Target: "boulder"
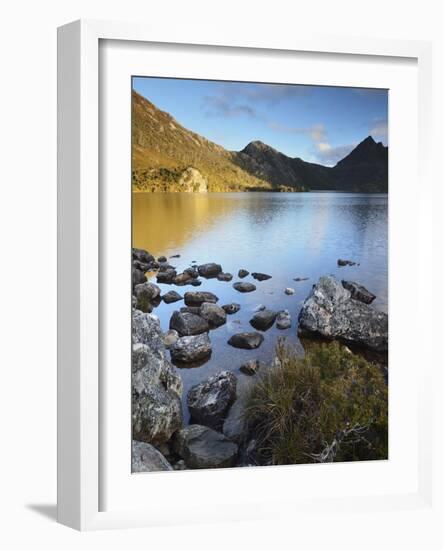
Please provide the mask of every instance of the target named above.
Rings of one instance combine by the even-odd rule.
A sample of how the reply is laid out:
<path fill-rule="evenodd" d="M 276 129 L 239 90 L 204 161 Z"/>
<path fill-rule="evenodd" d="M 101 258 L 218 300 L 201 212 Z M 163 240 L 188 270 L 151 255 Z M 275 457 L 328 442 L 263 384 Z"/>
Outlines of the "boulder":
<path fill-rule="evenodd" d="M 190 285 L 195 286 L 200 286 L 202 283 L 202 281 L 198 279 L 192 279 L 189 283 Z"/>
<path fill-rule="evenodd" d="M 262 365 L 262 362 L 256 359 L 252 359 L 252 360 L 247 361 L 240 366 L 240 371 L 245 374 L 249 376 L 251 376 L 257 373 L 259 369 Z"/>
<path fill-rule="evenodd" d="M 193 278 L 191 274 L 189 273 L 184 272 L 179 274 L 175 277 L 173 281 L 175 285 L 182 286 L 188 284 Z"/>
<path fill-rule="evenodd" d="M 161 256 L 157 258 L 157 261 L 160 263 L 164 263 L 168 261 L 166 257 L 165 256 Z"/>
<path fill-rule="evenodd" d="M 371 306 L 351 298 L 351 292 L 343 287 L 341 283 L 333 276 L 323 276 L 318 281 L 305 301 L 299 315 L 299 331 L 318 335 L 330 339 L 336 339 L 349 344 L 353 344 L 381 352 L 386 352 L 388 348 L 388 317 L 385 313 L 374 310 Z"/>
<path fill-rule="evenodd" d="M 228 340 L 228 344 L 234 347 L 244 349 L 255 349 L 260 346 L 264 339 L 263 335 L 257 332 L 252 332 L 246 333 L 239 333 L 235 334 Z"/>
<path fill-rule="evenodd" d="M 150 253 L 145 250 L 136 248 L 132 248 L 132 259 L 141 262 L 145 264 L 149 264 L 155 261 L 155 259 Z"/>
<path fill-rule="evenodd" d="M 200 316 L 208 322 L 210 327 L 218 327 L 226 323 L 226 313 L 224 309 L 217 305 L 209 302 L 204 302 L 200 307 Z"/>
<path fill-rule="evenodd" d="M 206 320 L 198 315 L 186 312 L 174 311 L 174 312 L 170 319 L 169 328 L 177 331 L 180 336 L 188 336 L 200 334 L 209 331 L 209 325 Z"/>
<path fill-rule="evenodd" d="M 180 312 L 185 313 L 185 312 L 190 313 L 194 313 L 192 314 L 199 315 L 200 313 L 200 307 L 198 306 L 185 306 L 180 308 Z"/>
<path fill-rule="evenodd" d="M 212 278 L 217 277 L 218 274 L 222 272 L 222 268 L 221 265 L 214 263 L 206 263 L 208 264 L 203 264 L 198 266 L 198 274 L 206 278 Z"/>
<path fill-rule="evenodd" d="M 182 389 L 182 382 L 177 370 L 167 359 L 163 336 L 158 318 L 154 315 L 136 310 L 133 312 L 132 391 L 132 427 L 134 439 L 156 445 L 168 441 L 176 430 L 181 428 L 183 422 L 181 401 Z"/>
<path fill-rule="evenodd" d="M 343 259 L 339 259 L 337 260 L 337 264 L 339 267 L 348 266 L 355 266 L 356 264 L 356 262 L 349 260 Z"/>
<path fill-rule="evenodd" d="M 244 269 L 240 269 L 238 272 L 238 277 L 241 278 L 245 278 L 248 274 L 249 276 L 249 272 L 248 271 Z"/>
<path fill-rule="evenodd" d="M 345 289 L 349 290 L 353 299 L 360 301 L 367 304 L 371 304 L 376 297 L 374 294 L 369 291 L 363 286 L 355 282 L 350 281 L 342 280 L 342 284 Z"/>
<path fill-rule="evenodd" d="M 288 295 L 292 295 L 296 292 L 295 291 L 293 288 L 287 287 L 284 292 L 286 292 L 284 293 Z"/>
<path fill-rule="evenodd" d="M 141 284 L 147 281 L 147 279 L 143 271 L 140 270 L 136 268 L 132 268 L 132 284 L 134 288 L 136 285 Z"/>
<path fill-rule="evenodd" d="M 171 465 L 161 453 L 151 445 L 149 443 L 133 440 L 132 443 L 132 473 L 137 473 L 159 471 L 168 471 L 173 469 Z"/>
<path fill-rule="evenodd" d="M 256 286 L 253 284 L 249 282 L 237 282 L 233 284 L 233 288 L 240 292 L 244 293 L 251 292 L 256 290 Z"/>
<path fill-rule="evenodd" d="M 239 304 L 235 303 L 230 303 L 232 304 L 227 304 L 222 306 L 222 309 L 229 315 L 235 314 L 236 313 L 241 309 L 241 306 Z"/>
<path fill-rule="evenodd" d="M 188 467 L 192 469 L 219 468 L 235 466 L 236 462 L 238 450 L 238 446 L 221 433 L 215 431 L 208 427 L 194 424 L 186 427 L 175 434 L 173 441 L 173 447 L 175 451 L 185 462 Z"/>
<path fill-rule="evenodd" d="M 208 333 L 192 336 L 184 336 L 178 339 L 170 348 L 170 352 L 172 360 L 178 363 L 193 363 L 205 360 L 211 355 L 212 348 Z"/>
<path fill-rule="evenodd" d="M 202 303 L 206 302 L 215 303 L 218 301 L 218 297 L 214 294 L 210 292 L 204 292 L 197 291 L 193 292 L 186 292 L 184 296 L 184 301 L 187 306 L 201 306 Z"/>
<path fill-rule="evenodd" d="M 278 313 L 276 319 L 276 325 L 278 329 L 283 330 L 290 328 L 292 323 L 291 316 L 288 310 L 283 310 Z"/>
<path fill-rule="evenodd" d="M 138 260 L 133 260 L 132 264 L 133 268 L 135 268 L 143 272 L 144 273 L 150 270 L 154 267 L 155 263 L 149 264 L 141 262 Z"/>
<path fill-rule="evenodd" d="M 253 278 L 259 281 L 262 281 L 267 280 L 271 278 L 271 276 L 267 274 L 256 272 L 254 272 L 251 274 Z"/>
<path fill-rule="evenodd" d="M 265 331 L 269 329 L 274 323 L 277 316 L 277 312 L 268 309 L 264 309 L 254 314 L 254 315 L 250 321 L 250 323 L 255 329 Z"/>
<path fill-rule="evenodd" d="M 184 270 L 184 273 L 188 274 L 191 278 L 195 279 L 198 278 L 199 275 L 198 270 L 196 266 L 192 266 L 187 268 Z"/>
<path fill-rule="evenodd" d="M 183 298 L 180 294 L 173 290 L 166 292 L 162 297 L 162 300 L 167 304 L 173 303 L 178 301 L 183 300 Z"/>
<path fill-rule="evenodd" d="M 139 284 L 135 285 L 134 290 L 134 295 L 136 298 L 136 308 L 144 312 L 151 312 L 154 306 L 158 305 L 158 301 L 161 293 L 160 288 L 156 285 L 149 282 Z"/>
<path fill-rule="evenodd" d="M 220 273 L 216 276 L 219 281 L 223 281 L 228 282 L 232 280 L 233 276 L 232 274 L 228 273 Z"/>
<path fill-rule="evenodd" d="M 237 381 L 235 375 L 231 372 L 227 371 L 223 371 L 192 387 L 188 393 L 187 398 L 187 403 L 192 420 L 197 423 L 218 430 L 222 428 L 224 420 L 230 407 L 235 400 L 236 396 L 236 387 Z"/>
<path fill-rule="evenodd" d="M 175 270 L 176 269 L 170 268 L 169 269 L 162 271 L 157 272 L 156 279 L 158 284 L 159 283 L 168 284 L 172 284 L 177 274 Z"/>

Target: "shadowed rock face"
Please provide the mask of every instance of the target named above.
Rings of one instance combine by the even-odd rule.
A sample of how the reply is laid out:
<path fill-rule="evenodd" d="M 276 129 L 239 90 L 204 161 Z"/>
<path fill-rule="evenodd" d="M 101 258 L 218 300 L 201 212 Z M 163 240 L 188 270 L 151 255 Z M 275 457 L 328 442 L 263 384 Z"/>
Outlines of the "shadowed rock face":
<path fill-rule="evenodd" d="M 187 403 L 192 419 L 199 424 L 207 426 L 217 430 L 221 429 L 225 418 L 229 409 L 236 397 L 236 385 L 237 381 L 235 376 L 232 372 L 226 371 L 222 371 L 216 375 L 212 376 L 205 381 L 192 387 L 189 392 L 187 398 Z"/>
<path fill-rule="evenodd" d="M 137 473 L 157 471 L 169 471 L 173 469 L 171 465 L 161 453 L 151 445 L 147 443 L 133 440 L 132 445 L 132 472 Z"/>
<path fill-rule="evenodd" d="M 388 316 L 384 313 L 374 310 L 371 306 L 353 299 L 349 290 L 345 289 L 339 281 L 332 276 L 325 276 L 320 278 L 305 301 L 299 315 L 299 329 L 308 333 L 316 334 L 329 339 L 335 339 L 365 347 L 378 352 L 386 352 L 388 348 Z"/>
<path fill-rule="evenodd" d="M 188 467 L 194 469 L 231 467 L 235 465 L 238 451 L 238 446 L 221 433 L 215 431 L 208 427 L 195 424 L 185 427 L 174 435 L 173 444 L 174 451 L 183 459 Z"/>

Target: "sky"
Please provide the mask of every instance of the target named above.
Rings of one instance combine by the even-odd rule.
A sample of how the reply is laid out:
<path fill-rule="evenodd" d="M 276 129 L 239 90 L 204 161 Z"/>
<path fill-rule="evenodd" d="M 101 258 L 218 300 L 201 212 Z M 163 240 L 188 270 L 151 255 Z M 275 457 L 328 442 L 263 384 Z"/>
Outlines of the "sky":
<path fill-rule="evenodd" d="M 331 166 L 348 154 L 358 144 L 369 135 L 388 146 L 388 90 L 338 87 L 230 82 L 142 77 L 133 77 L 133 88 L 160 109 L 169 113 L 183 126 L 230 150 L 240 151 L 251 141 L 259 140 L 291 157 L 299 157 L 305 160 Z"/>

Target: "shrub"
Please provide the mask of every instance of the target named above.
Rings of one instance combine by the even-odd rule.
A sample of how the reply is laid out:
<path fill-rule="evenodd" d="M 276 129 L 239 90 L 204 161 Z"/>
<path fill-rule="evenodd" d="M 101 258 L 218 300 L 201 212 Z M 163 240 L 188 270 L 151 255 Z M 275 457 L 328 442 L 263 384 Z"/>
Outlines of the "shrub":
<path fill-rule="evenodd" d="M 276 349 L 279 366 L 272 369 L 253 387 L 247 403 L 246 414 L 250 432 L 257 441 L 257 461 L 261 464 L 285 464 L 358 460 L 386 459 L 388 452 L 388 410 L 387 387 L 379 366 L 369 362 L 362 357 L 351 353 L 348 349 L 336 343 L 313 345 L 302 359 L 296 356 L 295 350 L 281 341 Z"/>

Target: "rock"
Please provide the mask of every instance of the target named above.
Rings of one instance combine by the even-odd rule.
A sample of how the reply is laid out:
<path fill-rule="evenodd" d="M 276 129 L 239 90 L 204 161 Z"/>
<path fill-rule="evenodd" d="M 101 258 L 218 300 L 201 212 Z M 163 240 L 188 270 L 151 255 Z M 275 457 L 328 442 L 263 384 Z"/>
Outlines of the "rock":
<path fill-rule="evenodd" d="M 132 369 L 132 429 L 134 439 L 156 445 L 169 440 L 174 432 L 182 427 L 182 408 L 181 404 L 182 386 L 181 378 L 174 366 L 167 360 L 163 334 L 161 330 L 158 318 L 154 315 L 135 310 L 133 314 L 132 330 L 133 334 Z"/>
<path fill-rule="evenodd" d="M 206 278 L 212 278 L 217 277 L 218 274 L 222 272 L 222 268 L 221 265 L 214 263 L 206 263 L 208 264 L 203 264 L 198 266 L 198 274 Z"/>
<path fill-rule="evenodd" d="M 265 309 L 256 313 L 255 313 L 251 320 L 250 319 L 250 324 L 255 328 L 259 330 L 265 331 L 269 329 L 273 325 L 275 320 L 277 316 L 277 312 L 267 309 Z"/>
<path fill-rule="evenodd" d="M 249 276 L 249 272 L 248 271 L 244 269 L 240 269 L 238 272 L 238 277 L 241 278 L 245 278 L 248 274 Z"/>
<path fill-rule="evenodd" d="M 135 285 L 134 290 L 134 295 L 137 301 L 136 304 L 136 308 L 144 312 L 150 313 L 155 305 L 155 301 L 159 299 L 161 293 L 160 288 L 156 285 L 149 282 L 144 283 Z"/>
<path fill-rule="evenodd" d="M 253 311 L 255 313 L 262 311 L 266 309 L 266 306 L 262 304 L 260 304 L 256 306 Z"/>
<path fill-rule="evenodd" d="M 192 279 L 189 283 L 190 285 L 195 286 L 200 286 L 202 283 L 202 281 L 198 279 Z"/>
<path fill-rule="evenodd" d="M 200 316 L 208 322 L 210 327 L 218 327 L 226 323 L 226 313 L 224 309 L 217 305 L 209 302 L 204 302 L 200 307 Z"/>
<path fill-rule="evenodd" d="M 159 264 L 158 265 L 158 271 L 161 272 L 165 272 L 173 270 L 175 270 L 175 267 L 166 262 L 165 263 Z"/>
<path fill-rule="evenodd" d="M 154 264 L 153 263 L 149 264 L 141 262 L 137 260 L 133 260 L 132 264 L 134 268 L 135 268 L 143 272 L 144 273 L 148 271 L 153 268 Z"/>
<path fill-rule="evenodd" d="M 173 469 L 171 465 L 161 453 L 151 445 L 149 443 L 133 440 L 132 443 L 132 473 L 137 473 L 157 471 L 168 471 Z"/>
<path fill-rule="evenodd" d="M 263 335 L 257 332 L 252 332 L 248 333 L 239 333 L 235 334 L 228 340 L 228 344 L 234 347 L 244 349 L 255 349 L 260 346 L 264 339 Z"/>
<path fill-rule="evenodd" d="M 241 309 L 241 306 L 239 304 L 235 303 L 230 303 L 232 304 L 227 304 L 222 306 L 222 309 L 229 315 L 235 314 L 236 313 Z"/>
<path fill-rule="evenodd" d="M 174 311 L 174 312 L 170 319 L 169 328 L 177 331 L 180 336 L 188 336 L 200 334 L 209 331 L 209 324 L 205 319 L 192 313 Z"/>
<path fill-rule="evenodd" d="M 199 275 L 197 267 L 193 266 L 189 267 L 184 270 L 184 273 L 188 274 L 191 278 L 195 279 L 198 278 Z"/>
<path fill-rule="evenodd" d="M 355 282 L 342 280 L 343 287 L 351 292 L 351 297 L 356 300 L 360 301 L 367 304 L 371 304 L 376 297 L 376 296 L 369 291 L 363 286 Z"/>
<path fill-rule="evenodd" d="M 132 256 L 133 260 L 136 260 L 145 264 L 149 264 L 155 261 L 154 257 L 148 252 L 145 250 L 136 248 L 132 248 Z"/>
<path fill-rule="evenodd" d="M 267 274 L 256 272 L 254 272 L 251 274 L 253 278 L 259 281 L 262 281 L 270 279 L 273 276 L 271 276 Z"/>
<path fill-rule="evenodd" d="M 212 349 L 211 343 L 208 334 L 204 333 L 196 336 L 184 336 L 178 339 L 170 348 L 170 353 L 173 361 L 180 363 L 193 363 L 207 359 L 211 355 Z"/>
<path fill-rule="evenodd" d="M 170 268 L 164 271 L 159 271 L 156 276 L 157 283 L 170 284 L 172 284 L 177 274 L 175 270 L 176 269 Z"/>
<path fill-rule="evenodd" d="M 179 337 L 178 331 L 171 329 L 165 333 L 164 338 L 164 344 L 166 348 L 167 349 L 168 349 L 176 342 Z"/>
<path fill-rule="evenodd" d="M 187 403 L 192 420 L 199 424 L 218 430 L 222 428 L 224 420 L 230 407 L 235 400 L 236 396 L 236 385 L 237 381 L 235 375 L 231 372 L 227 371 L 223 371 L 192 387 L 188 393 L 187 398 Z"/>
<path fill-rule="evenodd" d="M 164 263 L 168 261 L 166 257 L 165 256 L 161 256 L 157 258 L 157 261 L 160 263 Z"/>
<path fill-rule="evenodd" d="M 184 296 L 184 301 L 187 306 L 199 306 L 205 302 L 215 303 L 218 301 L 218 297 L 214 294 L 210 292 L 203 292 L 197 291 L 195 292 L 186 292 Z"/>
<path fill-rule="evenodd" d="M 285 294 L 289 295 L 293 295 L 295 292 L 296 291 L 292 288 L 288 287 L 285 290 Z"/>
<path fill-rule="evenodd" d="M 259 369 L 262 365 L 262 362 L 256 359 L 252 359 L 252 360 L 247 361 L 240 366 L 240 371 L 245 374 L 249 376 L 256 374 Z"/>
<path fill-rule="evenodd" d="M 173 254 L 175 255 L 171 255 L 170 258 L 180 258 L 180 254 Z"/>
<path fill-rule="evenodd" d="M 194 424 L 186 427 L 181 430 L 174 436 L 173 447 L 176 453 L 183 458 L 188 467 L 194 469 L 214 468 L 231 467 L 235 465 L 238 451 L 238 446 L 222 434 L 204 426 Z"/>
<path fill-rule="evenodd" d="M 190 273 L 184 272 L 179 274 L 175 277 L 173 281 L 176 285 L 180 286 L 188 284 L 190 281 L 194 279 Z"/>
<path fill-rule="evenodd" d="M 338 259 L 337 261 L 337 265 L 341 267 L 344 266 L 355 266 L 356 264 L 356 262 L 348 260 L 342 259 Z"/>
<path fill-rule="evenodd" d="M 305 301 L 299 315 L 299 330 L 332 339 L 336 339 L 349 344 L 356 344 L 380 352 L 386 352 L 388 348 L 388 316 L 384 313 L 375 310 L 370 306 L 351 298 L 351 292 L 343 287 L 333 276 L 323 276 L 318 281 Z"/>
<path fill-rule="evenodd" d="M 228 282 L 232 280 L 233 276 L 232 274 L 228 273 L 222 273 L 224 272 L 217 274 L 217 279 L 220 281 L 224 281 Z"/>
<path fill-rule="evenodd" d="M 234 289 L 235 289 L 240 292 L 244 293 L 249 292 L 256 290 L 256 286 L 253 284 L 249 282 L 237 282 L 233 284 Z"/>
<path fill-rule="evenodd" d="M 173 290 L 166 292 L 162 297 L 162 300 L 167 304 L 173 303 L 178 301 L 183 300 L 183 298 L 180 294 Z"/>
<path fill-rule="evenodd" d="M 290 314 L 288 310 L 282 310 L 284 311 L 280 311 L 277 315 L 276 321 L 276 325 L 278 329 L 282 330 L 290 328 L 292 323 Z"/>
<path fill-rule="evenodd" d="M 207 181 L 198 169 L 192 167 L 188 167 L 182 171 L 178 184 L 180 192 L 193 192 L 206 193 L 208 189 L 207 188 Z"/>
<path fill-rule="evenodd" d="M 173 465 L 173 469 L 177 471 L 182 471 L 187 469 L 187 467 L 184 461 L 185 460 L 179 460 Z"/>
<path fill-rule="evenodd" d="M 309 280 L 309 277 L 297 277 L 293 279 L 294 281 L 299 282 Z"/>
<path fill-rule="evenodd" d="M 137 284 L 141 284 L 147 281 L 147 279 L 143 271 L 139 270 L 140 269 L 133 268 L 132 271 L 132 284 L 134 288 Z"/>
<path fill-rule="evenodd" d="M 180 308 L 180 312 L 185 313 L 192 313 L 196 315 L 200 315 L 200 307 L 198 306 L 185 306 Z"/>

